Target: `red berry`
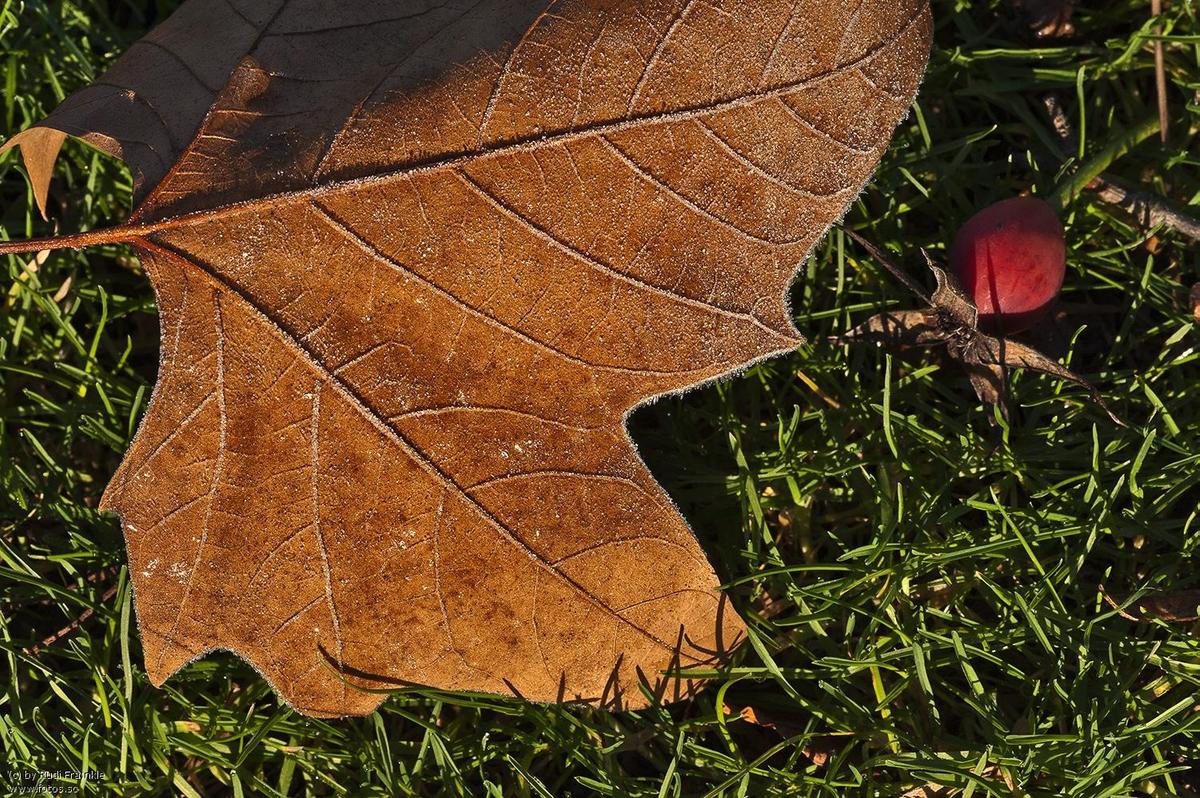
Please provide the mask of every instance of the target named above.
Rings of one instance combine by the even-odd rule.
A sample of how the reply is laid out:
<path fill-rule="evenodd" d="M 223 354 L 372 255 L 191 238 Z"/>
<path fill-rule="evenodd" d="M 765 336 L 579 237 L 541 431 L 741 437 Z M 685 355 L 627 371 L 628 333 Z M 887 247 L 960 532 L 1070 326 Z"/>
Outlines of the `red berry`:
<path fill-rule="evenodd" d="M 989 332 L 1008 334 L 1028 329 L 1044 317 L 1061 289 L 1065 275 L 1066 251 L 1063 228 L 1053 208 L 1042 200 L 1031 197 L 1018 197 L 993 204 L 974 215 L 958 232 L 951 249 L 951 267 L 966 291 L 974 300 L 980 312 L 980 327 Z"/>

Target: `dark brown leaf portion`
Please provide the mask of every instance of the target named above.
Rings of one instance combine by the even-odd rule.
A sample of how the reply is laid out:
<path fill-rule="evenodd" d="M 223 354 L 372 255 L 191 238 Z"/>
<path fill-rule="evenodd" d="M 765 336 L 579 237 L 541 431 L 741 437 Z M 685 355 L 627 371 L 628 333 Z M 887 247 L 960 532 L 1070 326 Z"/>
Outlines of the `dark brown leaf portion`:
<path fill-rule="evenodd" d="M 135 182 L 135 203 L 140 203 L 150 189 L 160 181 L 195 135 L 208 110 L 241 56 L 258 40 L 263 28 L 285 5 L 284 0 L 209 0 L 184 3 L 173 15 L 128 49 L 99 80 L 70 96 L 39 125 L 13 137 L 5 146 L 20 142 L 31 173 L 35 168 L 49 174 L 58 152 L 42 148 L 32 149 L 28 145 L 46 130 L 54 130 L 81 138 L 99 149 L 124 160 L 130 166 Z M 39 206 L 44 206 L 45 184 L 38 187 Z"/>
<path fill-rule="evenodd" d="M 859 341 L 879 344 L 889 348 L 900 349 L 906 347 L 939 345 L 945 343 L 945 337 L 932 312 L 916 310 L 895 310 L 876 315 L 839 337 L 841 342 Z"/>
<path fill-rule="evenodd" d="M 625 0 L 316 3 L 288 0 L 259 22 L 257 37 L 233 56 L 219 27 L 197 33 L 232 73 L 196 134 L 120 235 L 137 245 L 158 295 L 163 331 L 162 366 L 151 409 L 102 503 L 123 517 L 149 674 L 157 684 L 204 651 L 227 647 L 252 663 L 301 711 L 319 716 L 369 712 L 382 698 L 345 685 L 382 688 L 409 683 L 638 707 L 641 680 L 673 699 L 694 688 L 666 671 L 722 659 L 744 632 L 688 527 L 640 460 L 623 427 L 626 414 L 651 397 L 696 385 L 799 343 L 782 299 L 798 264 L 865 182 L 912 98 L 928 52 L 930 21 L 924 0 L 765 3 Z M 213 8 L 225 0 L 188 0 L 189 14 Z"/>

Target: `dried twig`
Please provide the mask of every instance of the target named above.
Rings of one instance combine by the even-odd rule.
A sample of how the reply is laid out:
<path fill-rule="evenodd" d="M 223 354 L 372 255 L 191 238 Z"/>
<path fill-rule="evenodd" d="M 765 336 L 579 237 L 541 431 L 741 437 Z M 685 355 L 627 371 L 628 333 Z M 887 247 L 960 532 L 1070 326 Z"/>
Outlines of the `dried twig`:
<path fill-rule="evenodd" d="M 1169 133 L 1169 115 L 1165 69 L 1164 46 L 1161 38 L 1156 38 L 1154 46 L 1156 81 L 1156 90 L 1160 122 L 1160 132 L 1161 140 L 1164 146 L 1168 143 Z M 1162 0 L 1151 0 L 1151 12 L 1154 17 L 1160 18 L 1163 12 L 1163 5 Z M 1164 30 L 1160 21 L 1155 28 L 1155 36 L 1162 37 Z"/>
<path fill-rule="evenodd" d="M 927 291 L 909 275 L 897 266 L 889 256 L 869 241 L 850 228 L 842 226 L 842 231 L 853 240 L 862 246 L 876 261 L 882 265 L 920 299 L 927 303 L 931 302 L 931 298 Z"/>
<path fill-rule="evenodd" d="M 1088 186 L 1106 203 L 1122 208 L 1129 213 L 1142 228 L 1147 229 L 1159 226 L 1167 227 L 1195 241 L 1200 242 L 1200 221 L 1175 208 L 1161 196 L 1143 191 L 1129 189 L 1114 178 L 1104 174 Z"/>
<path fill-rule="evenodd" d="M 32 646 L 23 648 L 22 653 L 29 656 L 34 656 L 65 637 L 78 628 L 94 614 L 96 607 L 88 607 L 83 610 L 72 622 Z M 88 575 L 84 580 L 89 583 L 93 583 L 106 580 L 119 571 L 121 565 L 113 565 Z M 104 604 L 114 596 L 119 586 L 115 584 L 108 587 L 97 602 L 96 606 Z M 74 589 L 72 585 L 67 589 Z"/>
<path fill-rule="evenodd" d="M 1149 229 L 1160 225 L 1177 232 L 1193 241 L 1200 242 L 1200 221 L 1174 205 L 1171 201 L 1153 192 L 1130 188 L 1118 179 L 1106 173 L 1102 173 L 1088 184 L 1088 188 L 1094 191 L 1102 201 L 1127 211 L 1142 228 Z M 1056 94 L 1048 94 L 1043 98 L 1051 123 L 1064 146 L 1064 152 L 1069 149 L 1068 142 L 1073 136 L 1070 122 Z"/>

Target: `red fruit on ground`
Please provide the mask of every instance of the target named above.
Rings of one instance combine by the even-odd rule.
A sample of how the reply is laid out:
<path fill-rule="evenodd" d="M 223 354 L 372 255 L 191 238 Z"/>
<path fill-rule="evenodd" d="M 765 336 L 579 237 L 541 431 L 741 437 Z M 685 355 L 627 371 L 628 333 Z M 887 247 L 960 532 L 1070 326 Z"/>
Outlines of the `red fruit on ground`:
<path fill-rule="evenodd" d="M 1043 200 L 1031 197 L 1018 197 L 993 204 L 973 216 L 958 232 L 951 249 L 951 268 L 968 294 L 973 298 L 980 312 L 980 327 L 989 333 L 1009 334 L 1026 330 L 1044 318 L 1061 289 L 1065 277 L 1066 251 L 1063 228 L 1054 209 Z"/>

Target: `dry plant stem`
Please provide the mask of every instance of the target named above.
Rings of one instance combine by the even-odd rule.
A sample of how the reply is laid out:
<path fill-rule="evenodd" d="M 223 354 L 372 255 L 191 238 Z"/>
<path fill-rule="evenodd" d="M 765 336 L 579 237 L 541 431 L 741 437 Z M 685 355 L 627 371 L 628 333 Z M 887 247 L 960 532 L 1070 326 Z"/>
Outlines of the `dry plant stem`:
<path fill-rule="evenodd" d="M 29 656 L 34 656 L 70 634 L 95 613 L 95 607 L 88 607 L 82 612 L 70 623 L 33 646 L 22 649 L 22 653 Z M 114 596 L 118 589 L 118 585 L 112 585 L 106 590 L 97 603 L 104 604 Z"/>
<path fill-rule="evenodd" d="M 1156 90 L 1160 122 L 1160 137 L 1164 146 L 1168 143 L 1169 133 L 1169 124 L 1167 98 L 1167 86 L 1165 72 L 1164 45 L 1161 38 L 1156 38 L 1154 45 L 1156 80 Z M 1152 0 L 1151 4 L 1152 16 L 1161 17 L 1163 10 L 1162 0 Z M 1161 37 L 1163 33 L 1161 22 L 1155 28 L 1155 35 Z"/>
<path fill-rule="evenodd" d="M 105 582 L 118 574 L 123 566 L 119 564 L 115 564 L 87 574 L 84 578 L 85 584 L 94 584 L 100 582 Z M 36 604 L 44 606 L 54 606 L 54 601 L 51 597 L 37 601 Z M 78 585 L 71 584 L 64 587 L 67 591 L 75 592 L 79 590 Z"/>
<path fill-rule="evenodd" d="M 895 277 L 899 280 L 922 301 L 928 304 L 931 300 L 929 293 L 910 276 L 897 266 L 889 256 L 872 243 L 854 231 L 846 227 L 842 227 L 843 232 L 860 245 Z"/>
<path fill-rule="evenodd" d="M 1087 185 L 1106 203 L 1123 209 L 1132 215 L 1137 223 L 1146 229 L 1161 225 L 1200 243 L 1200 221 L 1181 210 L 1165 198 L 1153 192 L 1129 188 L 1108 173 L 1102 173 Z M 1057 95 L 1052 93 L 1042 99 L 1055 132 L 1064 143 L 1064 152 L 1069 148 L 1065 145 L 1073 136 L 1072 126 Z"/>
<path fill-rule="evenodd" d="M 1162 226 L 1169 228 L 1195 241 L 1200 241 L 1200 221 L 1177 210 L 1157 195 L 1147 192 L 1130 189 L 1106 175 L 1094 181 L 1090 186 L 1104 202 L 1121 208 L 1130 214 L 1141 227 L 1147 229 Z"/>
<path fill-rule="evenodd" d="M 1186 589 L 1165 593 L 1152 594 L 1132 600 L 1119 600 L 1110 595 L 1102 584 L 1098 588 L 1104 601 L 1122 617 L 1136 622 L 1148 622 L 1159 620 L 1171 623 L 1194 623 L 1200 620 L 1200 590 Z"/>
<path fill-rule="evenodd" d="M 114 227 L 61 236 L 47 238 L 0 242 L 0 255 L 28 253 L 64 249 L 76 249 L 120 243 L 133 243 L 142 236 L 154 231 L 154 226 L 128 226 L 123 225 Z"/>

